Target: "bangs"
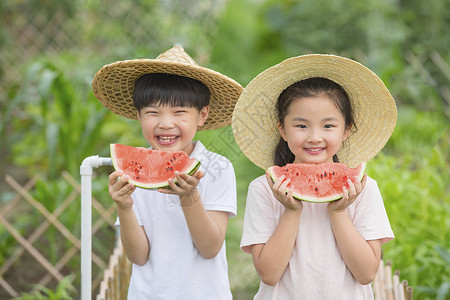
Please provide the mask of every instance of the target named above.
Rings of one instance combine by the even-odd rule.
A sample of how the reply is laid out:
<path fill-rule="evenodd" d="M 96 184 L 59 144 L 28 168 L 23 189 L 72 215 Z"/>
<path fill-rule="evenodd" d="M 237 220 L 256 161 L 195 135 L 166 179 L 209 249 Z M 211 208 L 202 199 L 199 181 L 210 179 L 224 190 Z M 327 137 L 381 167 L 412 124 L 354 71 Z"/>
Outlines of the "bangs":
<path fill-rule="evenodd" d="M 153 105 L 170 106 L 191 107 L 195 107 L 199 110 L 208 105 L 210 100 L 210 91 L 204 84 L 197 80 L 183 76 L 161 73 L 145 74 L 136 81 L 133 97 L 134 104 L 138 112 L 147 106 Z"/>

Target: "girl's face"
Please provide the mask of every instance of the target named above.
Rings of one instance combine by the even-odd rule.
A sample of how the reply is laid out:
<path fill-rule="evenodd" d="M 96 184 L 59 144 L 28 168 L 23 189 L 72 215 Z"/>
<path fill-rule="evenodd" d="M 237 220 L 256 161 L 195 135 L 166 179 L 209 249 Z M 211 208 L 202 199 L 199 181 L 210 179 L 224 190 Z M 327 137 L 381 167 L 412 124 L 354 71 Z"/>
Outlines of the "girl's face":
<path fill-rule="evenodd" d="M 284 120 L 283 124 L 279 124 L 279 131 L 282 137 L 288 144 L 291 151 L 295 156 L 294 163 L 318 163 L 333 162 L 333 156 L 337 153 L 343 142 L 348 136 L 350 132 L 350 127 L 346 128 L 344 117 L 329 97 L 325 95 L 319 95 L 321 96 L 296 99 L 290 106 L 289 111 Z"/>
<path fill-rule="evenodd" d="M 156 150 L 177 151 L 181 150 L 190 155 L 194 147 L 192 141 L 197 131 L 197 127 L 203 125 L 208 117 L 209 107 L 205 106 L 201 111 L 194 107 L 183 107 L 163 105 L 153 105 L 143 108 L 138 114 L 138 118 L 141 124 L 143 135 L 149 144 Z"/>

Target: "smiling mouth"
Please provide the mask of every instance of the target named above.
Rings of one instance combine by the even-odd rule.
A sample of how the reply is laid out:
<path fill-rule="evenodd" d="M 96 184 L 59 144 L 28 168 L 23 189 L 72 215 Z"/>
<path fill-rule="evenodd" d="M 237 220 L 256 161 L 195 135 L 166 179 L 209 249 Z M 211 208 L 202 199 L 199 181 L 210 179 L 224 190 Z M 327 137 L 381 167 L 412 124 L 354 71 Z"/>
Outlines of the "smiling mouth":
<path fill-rule="evenodd" d="M 321 152 L 326 148 L 305 148 L 305 150 L 311 153 L 317 153 Z"/>
<path fill-rule="evenodd" d="M 165 145 L 172 144 L 176 142 L 179 138 L 179 136 L 157 136 L 156 138 L 159 143 Z"/>

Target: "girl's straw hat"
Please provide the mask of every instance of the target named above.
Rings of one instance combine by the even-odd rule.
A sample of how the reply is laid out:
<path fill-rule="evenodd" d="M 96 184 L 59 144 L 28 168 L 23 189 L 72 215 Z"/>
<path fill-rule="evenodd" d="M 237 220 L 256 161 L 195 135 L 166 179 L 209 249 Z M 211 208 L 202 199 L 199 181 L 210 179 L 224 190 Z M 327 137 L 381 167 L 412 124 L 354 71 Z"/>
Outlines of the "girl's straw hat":
<path fill-rule="evenodd" d="M 231 115 L 237 100 L 243 89 L 241 85 L 232 79 L 213 70 L 199 66 L 180 46 L 176 46 L 161 54 L 155 59 L 139 59 L 120 61 L 104 66 L 97 72 L 92 83 L 93 91 L 96 98 L 107 108 L 116 114 L 123 116 L 130 119 L 137 119 L 137 112 L 133 102 L 133 94 L 135 81 L 143 75 L 151 73 L 164 73 L 183 76 L 198 80 L 204 84 L 209 88 L 211 95 L 209 116 L 205 124 L 198 130 L 210 130 L 226 126 L 231 123 Z"/>
<path fill-rule="evenodd" d="M 385 145 L 392 133 L 396 123 L 397 111 L 394 99 L 379 77 L 370 70 L 359 63 L 349 59 L 332 55 L 312 54 L 290 58 L 264 71 L 251 81 L 240 96 L 233 113 L 232 126 L 235 139 L 241 150 L 251 161 L 261 168 L 266 169 L 274 164 L 274 150 L 280 139 L 277 125 L 278 121 L 275 107 L 278 97 L 284 89 L 296 82 L 305 79 L 315 77 L 322 77 L 332 80 L 344 88 L 350 98 L 354 114 L 357 131 L 351 133 L 341 147 L 337 154 L 339 161 L 351 167 L 355 167 L 362 161 L 368 161 L 376 155 Z"/>

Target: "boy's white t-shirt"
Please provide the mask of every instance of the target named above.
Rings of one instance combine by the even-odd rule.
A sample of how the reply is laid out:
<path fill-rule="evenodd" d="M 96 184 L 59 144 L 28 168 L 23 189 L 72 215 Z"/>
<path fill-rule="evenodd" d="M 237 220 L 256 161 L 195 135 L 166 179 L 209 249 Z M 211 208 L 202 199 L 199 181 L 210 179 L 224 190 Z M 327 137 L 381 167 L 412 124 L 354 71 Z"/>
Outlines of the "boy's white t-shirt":
<path fill-rule="evenodd" d="M 277 285 L 269 286 L 261 282 L 259 290 L 254 299 L 344 299 L 373 299 L 372 285 L 361 285 L 354 278 L 345 264 L 341 256 L 332 231 L 327 211 L 327 203 L 311 203 L 303 201 L 303 206 L 298 233 L 291 258 L 285 271 Z M 241 245 L 243 251 L 250 253 L 251 245 L 266 243 L 275 230 L 281 216 L 284 211 L 284 207 L 273 195 L 264 175 L 251 182 L 248 192 Z M 373 240 L 380 239 L 383 244 L 394 238 L 394 237 L 376 181 L 368 177 L 365 188 L 354 202 L 346 210 L 353 222 L 356 229 L 365 240 Z"/>
<path fill-rule="evenodd" d="M 211 259 L 204 259 L 199 253 L 193 242 L 177 195 L 168 195 L 152 190 L 137 188 L 132 195 L 134 201 L 133 208 L 139 224 L 144 228 L 150 244 L 149 258 L 146 264 L 142 266 L 133 264 L 131 280 L 128 293 L 128 299 L 160 299 L 164 300 L 177 299 L 232 299 L 229 283 L 225 241 L 217 256 Z M 229 213 L 231 217 L 236 216 L 237 207 L 236 202 L 236 181 L 233 166 L 228 159 L 218 154 L 208 151 L 200 141 L 196 141 L 194 149 L 190 157 L 195 158 L 201 162 L 200 169 L 204 174 L 197 187 L 201 197 L 204 207 L 208 211 L 224 211 Z M 119 226 L 119 221 L 115 224 Z"/>

